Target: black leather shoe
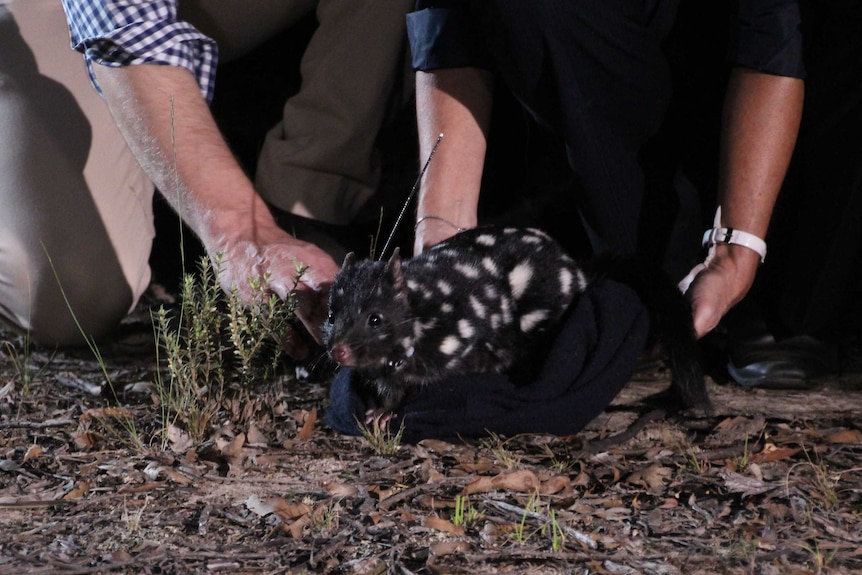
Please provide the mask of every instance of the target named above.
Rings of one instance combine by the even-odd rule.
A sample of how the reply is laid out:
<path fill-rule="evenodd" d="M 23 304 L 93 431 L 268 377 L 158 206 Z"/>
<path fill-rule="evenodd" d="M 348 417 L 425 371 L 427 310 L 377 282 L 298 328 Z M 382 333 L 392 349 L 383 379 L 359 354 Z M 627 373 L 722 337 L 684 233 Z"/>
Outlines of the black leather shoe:
<path fill-rule="evenodd" d="M 816 379 L 837 370 L 837 349 L 829 343 L 804 335 L 777 340 L 757 313 L 748 309 L 735 317 L 728 334 L 728 373 L 733 380 L 742 386 L 778 389 L 808 389 L 814 384 Z"/>
<path fill-rule="evenodd" d="M 817 378 L 835 371 L 837 362 L 837 351 L 830 345 L 809 336 L 798 336 L 777 342 L 770 337 L 771 341 L 764 339 L 756 342 L 750 341 L 731 343 L 727 369 L 731 378 L 742 386 L 781 389 L 806 389 L 811 387 Z"/>

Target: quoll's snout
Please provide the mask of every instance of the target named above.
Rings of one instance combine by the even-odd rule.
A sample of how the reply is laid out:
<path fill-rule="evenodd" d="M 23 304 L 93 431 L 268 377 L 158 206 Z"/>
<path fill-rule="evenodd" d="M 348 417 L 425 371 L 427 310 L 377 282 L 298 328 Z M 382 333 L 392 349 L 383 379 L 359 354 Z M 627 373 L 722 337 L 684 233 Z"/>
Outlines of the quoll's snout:
<path fill-rule="evenodd" d="M 349 347 L 342 343 L 336 343 L 329 351 L 329 355 L 333 360 L 341 365 L 350 366 L 353 364 L 353 356 Z"/>

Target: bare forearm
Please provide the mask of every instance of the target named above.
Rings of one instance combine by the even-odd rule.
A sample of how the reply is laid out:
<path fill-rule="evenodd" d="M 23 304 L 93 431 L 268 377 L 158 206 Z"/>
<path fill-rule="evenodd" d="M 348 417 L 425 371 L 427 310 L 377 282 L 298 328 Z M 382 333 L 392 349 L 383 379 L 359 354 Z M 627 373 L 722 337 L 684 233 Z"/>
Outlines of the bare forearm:
<path fill-rule="evenodd" d="M 96 67 L 98 79 L 112 113 L 136 156 L 157 187 L 191 228 L 197 233 L 208 248 L 216 248 L 222 241 L 222 236 L 231 230 L 250 229 L 253 222 L 274 226 L 267 209 L 229 150 L 212 117 L 193 76 L 183 68 L 141 65 L 121 68 Z"/>
<path fill-rule="evenodd" d="M 720 178 L 719 186 L 724 225 L 747 231 L 761 237 L 765 236 L 773 208 L 784 180 L 796 141 L 801 117 L 804 88 L 803 80 L 765 74 L 743 69 L 735 69 L 731 77 L 725 104 Z"/>
<path fill-rule="evenodd" d="M 426 219 L 421 221 L 416 234 L 416 252 L 432 245 L 453 234 L 457 227 L 471 227 L 476 225 L 476 214 L 486 149 L 486 139 L 492 104 L 492 81 L 489 73 L 473 68 L 460 68 L 429 73 L 417 72 L 417 114 L 421 159 L 427 158 L 441 132 L 444 137 L 424 178 L 417 213 L 419 219 L 429 215 L 446 219 L 451 225 L 439 220 Z"/>

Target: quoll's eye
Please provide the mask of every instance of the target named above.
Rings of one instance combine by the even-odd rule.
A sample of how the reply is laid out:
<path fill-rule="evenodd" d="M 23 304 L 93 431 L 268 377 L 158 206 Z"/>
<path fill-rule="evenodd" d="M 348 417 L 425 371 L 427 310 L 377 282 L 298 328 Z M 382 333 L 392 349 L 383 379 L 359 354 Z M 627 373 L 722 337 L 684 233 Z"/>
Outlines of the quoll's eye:
<path fill-rule="evenodd" d="M 378 326 L 381 325 L 382 321 L 381 317 L 377 314 L 373 314 L 369 315 L 368 320 L 368 325 L 373 328 Z"/>
<path fill-rule="evenodd" d="M 334 324 L 335 320 L 335 314 L 333 311 L 329 311 L 327 318 L 327 322 L 331 325 Z"/>

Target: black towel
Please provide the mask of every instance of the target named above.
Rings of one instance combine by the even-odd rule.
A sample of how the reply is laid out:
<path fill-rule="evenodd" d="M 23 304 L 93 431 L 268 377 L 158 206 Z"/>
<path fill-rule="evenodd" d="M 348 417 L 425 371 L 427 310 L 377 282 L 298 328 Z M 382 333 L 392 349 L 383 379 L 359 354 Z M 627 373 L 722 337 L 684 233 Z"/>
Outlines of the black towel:
<path fill-rule="evenodd" d="M 633 374 L 646 343 L 649 329 L 648 313 L 631 287 L 607 279 L 590 287 L 575 303 L 543 366 L 537 367 L 537 378 L 527 385 L 515 385 L 503 374 L 481 374 L 455 377 L 412 390 L 390 424 L 395 430 L 404 422 L 403 442 L 414 443 L 427 438 L 456 441 L 460 438 L 485 436 L 490 432 L 506 436 L 524 433 L 543 433 L 562 435 L 576 433 L 607 407 Z M 334 429 L 345 434 L 359 435 L 357 421 L 364 421 L 366 410 L 375 405 L 373 395 L 350 369 L 342 368 L 336 375 L 330 390 L 330 405 L 325 420 Z"/>

